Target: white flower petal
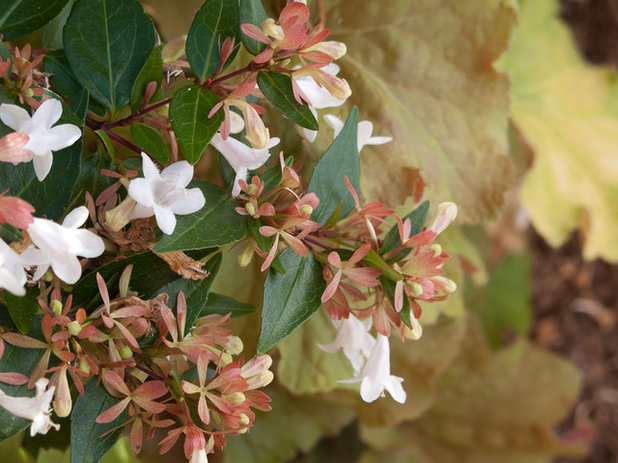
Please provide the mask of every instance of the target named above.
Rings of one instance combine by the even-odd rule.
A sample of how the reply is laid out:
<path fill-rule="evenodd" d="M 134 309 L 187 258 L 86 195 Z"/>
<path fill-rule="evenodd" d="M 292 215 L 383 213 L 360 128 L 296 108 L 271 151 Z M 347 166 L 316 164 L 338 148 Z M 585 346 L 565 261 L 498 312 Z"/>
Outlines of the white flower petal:
<path fill-rule="evenodd" d="M 392 375 L 385 384 L 386 389 L 390 394 L 394 400 L 401 404 L 405 403 L 406 399 L 407 399 L 407 395 L 401 384 L 403 382 L 403 378 L 397 377 Z"/>
<path fill-rule="evenodd" d="M 63 221 L 62 226 L 66 228 L 74 229 L 78 228 L 84 224 L 88 218 L 89 214 L 88 209 L 84 206 L 80 206 L 71 211 L 65 218 Z"/>
<path fill-rule="evenodd" d="M 393 138 L 389 136 L 377 136 L 369 138 L 367 144 L 372 145 L 380 145 L 385 144 L 390 142 L 394 139 Z"/>
<path fill-rule="evenodd" d="M 53 98 L 49 98 L 40 105 L 31 118 L 30 123 L 35 127 L 43 126 L 47 129 L 51 128 L 51 126 L 59 120 L 63 111 L 61 102 Z"/>
<path fill-rule="evenodd" d="M 170 210 L 175 214 L 183 215 L 190 214 L 199 210 L 205 205 L 205 198 L 203 192 L 198 188 L 194 188 L 185 190 L 185 194 L 174 201 L 170 204 Z"/>
<path fill-rule="evenodd" d="M 154 215 L 154 211 L 153 207 L 149 207 L 141 205 L 142 204 L 137 203 L 134 208 L 129 218 L 131 220 L 142 218 L 146 218 L 151 217 Z"/>
<path fill-rule="evenodd" d="M 69 254 L 65 254 L 59 259 L 52 259 L 51 266 L 53 271 L 59 279 L 68 284 L 74 284 L 79 280 L 82 270 L 79 260 L 75 255 Z"/>
<path fill-rule="evenodd" d="M 323 117 L 327 124 L 334 129 L 334 137 L 337 137 L 341 131 L 344 125 L 344 124 L 343 120 L 336 116 L 331 114 L 325 114 Z"/>
<path fill-rule="evenodd" d="M 137 178 L 130 181 L 128 191 L 129 195 L 140 205 L 144 206 L 151 209 L 154 204 L 153 192 L 151 187 L 151 183 L 148 179 L 144 178 Z M 133 215 L 135 215 L 135 211 L 134 209 Z"/>
<path fill-rule="evenodd" d="M 49 147 L 53 151 L 57 151 L 73 145 L 81 137 L 82 133 L 78 126 L 71 124 L 63 124 L 51 128 L 47 132 L 47 136 L 46 141 Z"/>
<path fill-rule="evenodd" d="M 103 253 L 105 249 L 104 241 L 100 237 L 88 230 L 84 229 L 75 230 L 72 237 L 70 252 L 78 256 L 89 258 L 97 257 Z"/>
<path fill-rule="evenodd" d="M 36 154 L 32 159 L 33 163 L 33 167 L 38 180 L 43 181 L 49 173 L 51 169 L 53 161 L 53 156 L 51 151 L 48 151 L 43 154 Z"/>
<path fill-rule="evenodd" d="M 16 131 L 23 131 L 23 127 L 30 121 L 30 116 L 26 110 L 16 105 L 8 104 L 0 104 L 0 120 L 6 125 L 12 129 Z"/>
<path fill-rule="evenodd" d="M 144 177 L 148 180 L 158 179 L 160 175 L 159 170 L 153 162 L 148 155 L 143 152 L 142 151 L 141 156 L 143 161 L 142 166 Z"/>
<path fill-rule="evenodd" d="M 32 420 L 30 431 L 31 437 L 38 433 L 42 434 L 46 434 L 52 426 L 59 430 L 59 425 L 52 422 L 50 418 L 51 404 L 55 389 L 54 385 L 47 390 L 45 389 L 49 381 L 45 378 L 41 378 L 36 383 L 36 395 L 33 397 L 12 397 L 0 390 L 0 406 L 16 416 Z"/>
<path fill-rule="evenodd" d="M 374 401 L 380 397 L 383 393 L 384 387 L 382 383 L 375 379 L 369 376 L 362 377 L 360 392 L 361 397 L 365 402 L 369 403 Z"/>
<path fill-rule="evenodd" d="M 173 233 L 176 225 L 176 219 L 173 213 L 167 208 L 160 207 L 155 204 L 154 207 L 155 216 L 158 226 L 162 232 L 169 235 Z"/>
<path fill-rule="evenodd" d="M 185 187 L 190 183 L 193 178 L 194 168 L 191 164 L 186 161 L 180 161 L 172 164 L 165 168 L 161 173 L 161 178 L 167 181 L 173 181 L 177 186 L 181 187 Z"/>

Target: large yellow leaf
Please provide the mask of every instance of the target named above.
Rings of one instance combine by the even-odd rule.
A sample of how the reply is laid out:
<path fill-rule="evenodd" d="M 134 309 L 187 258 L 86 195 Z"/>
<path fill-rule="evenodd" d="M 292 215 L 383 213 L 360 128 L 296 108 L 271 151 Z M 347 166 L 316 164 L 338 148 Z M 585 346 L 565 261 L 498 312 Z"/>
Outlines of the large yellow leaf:
<path fill-rule="evenodd" d="M 348 79 L 353 91 L 351 103 L 359 106 L 361 119 L 371 119 L 376 125 L 375 134 L 394 136 L 393 142 L 383 146 L 365 148 L 362 153 L 362 186 L 365 197 L 393 206 L 401 203 L 411 194 L 415 168 L 419 168 L 428 185 L 428 198 L 434 201 L 456 201 L 460 208 L 460 218 L 470 222 L 478 222 L 494 215 L 503 202 L 503 194 L 509 183 L 512 172 L 511 162 L 507 155 L 508 78 L 494 69 L 493 64 L 507 46 L 517 14 L 512 0 L 398 0 L 357 2 L 333 0 L 326 3 L 326 17 L 334 39 L 347 43 L 349 53 L 341 61 L 341 75 Z"/>
<path fill-rule="evenodd" d="M 364 439 L 378 452 L 398 453 L 398 459 L 388 460 L 416 463 L 549 463 L 556 454 L 566 453 L 577 454 L 582 452 L 582 447 L 569 447 L 557 441 L 550 428 L 566 415 L 578 394 L 580 385 L 580 375 L 570 363 L 523 340 L 495 354 L 491 354 L 478 327 L 473 325 L 458 357 L 437 382 L 435 406 L 419 419 L 396 428 L 363 428 Z M 366 463 L 376 461 L 376 454 L 368 454 L 362 461 Z"/>
<path fill-rule="evenodd" d="M 558 18 L 558 1 L 522 1 L 521 6 L 520 27 L 502 66 L 511 73 L 513 81 L 512 96 L 512 119 L 535 152 L 534 164 L 524 181 L 521 197 L 535 227 L 549 243 L 555 246 L 562 244 L 575 229 L 581 229 L 585 235 L 584 255 L 588 258 L 602 257 L 612 261 L 618 261 L 618 242 L 615 238 L 615 232 L 618 228 L 618 119 L 610 107 L 617 102 L 608 72 L 585 65 L 578 54 L 566 26 Z"/>

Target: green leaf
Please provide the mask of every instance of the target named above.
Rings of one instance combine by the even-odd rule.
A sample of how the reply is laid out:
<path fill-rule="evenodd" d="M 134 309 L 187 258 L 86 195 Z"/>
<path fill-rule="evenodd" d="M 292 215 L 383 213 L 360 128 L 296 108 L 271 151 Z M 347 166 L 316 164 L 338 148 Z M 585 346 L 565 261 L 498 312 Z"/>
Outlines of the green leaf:
<path fill-rule="evenodd" d="M 413 211 L 402 218 L 402 222 L 405 222 L 406 218 L 410 220 L 411 228 L 410 235 L 411 237 L 422 231 L 429 209 L 429 201 L 425 201 L 416 208 Z M 389 231 L 384 239 L 380 254 L 383 255 L 401 245 L 401 241 L 397 225 L 394 225 Z"/>
<path fill-rule="evenodd" d="M 114 163 L 115 159 L 115 149 L 110 137 L 108 133 L 103 129 L 98 129 L 93 132 L 100 138 L 98 139 L 103 143 L 104 149 L 107 154 Z"/>
<path fill-rule="evenodd" d="M 392 306 L 395 307 L 395 293 L 396 283 L 391 279 L 387 278 L 383 276 L 380 276 L 379 279 Z M 407 297 L 404 294 L 402 308 L 398 314 L 401 319 L 408 327 L 412 330 L 411 315 L 412 317 L 410 305 Z"/>
<path fill-rule="evenodd" d="M 75 5 L 64 29 L 64 41 L 66 57 L 75 75 L 82 85 L 89 89 L 92 97 L 115 113 L 119 108 L 129 103 L 133 84 L 156 43 L 156 35 L 153 23 L 136 0 L 80 0 Z"/>
<path fill-rule="evenodd" d="M 152 49 L 149 57 L 137 76 L 131 91 L 131 107 L 134 111 L 144 102 L 143 97 L 145 89 L 148 83 L 154 81 L 157 83 L 157 88 L 159 88 L 161 83 L 163 70 L 162 46 L 157 46 Z"/>
<path fill-rule="evenodd" d="M 0 224 L 0 238 L 4 239 L 9 243 L 15 241 L 22 241 L 22 235 L 19 229 L 8 224 Z"/>
<path fill-rule="evenodd" d="M 232 0 L 206 0 L 196 15 L 190 29 L 186 43 L 186 53 L 188 62 L 201 83 L 213 74 L 220 64 L 220 57 L 219 48 L 227 37 L 235 38 L 235 44 L 239 44 L 239 28 L 238 24 L 239 10 L 238 1 Z M 232 61 L 237 51 L 237 48 L 228 59 L 228 63 Z"/>
<path fill-rule="evenodd" d="M 20 332 L 26 334 L 39 309 L 39 304 L 37 299 L 40 293 L 39 288 L 29 288 L 24 296 L 17 296 L 13 295 L 7 291 L 4 291 L 4 299 L 9 312 L 13 321 Z"/>
<path fill-rule="evenodd" d="M 224 119 L 223 111 L 219 110 L 210 119 L 208 116 L 213 107 L 219 102 L 219 98 L 210 91 L 190 84 L 176 92 L 171 100 L 169 112 L 173 128 L 179 144 L 188 161 L 193 164 L 198 162 L 212 137 L 216 133 Z"/>
<path fill-rule="evenodd" d="M 241 0 L 239 14 L 239 26 L 243 24 L 251 24 L 260 27 L 262 22 L 268 18 L 260 0 Z M 265 49 L 266 44 L 258 41 L 247 36 L 240 31 L 239 34 L 243 44 L 247 51 L 253 55 L 257 55 Z"/>
<path fill-rule="evenodd" d="M 283 250 L 279 257 L 286 272 L 284 276 L 271 269 L 269 273 L 265 285 L 263 302 L 261 331 L 257 349 L 259 353 L 264 353 L 278 344 L 311 317 L 321 304 L 320 298 L 326 286 L 325 282 L 322 276 L 322 266 L 310 253 L 305 257 L 298 256 L 291 248 Z"/>
<path fill-rule="evenodd" d="M 121 274 L 128 264 L 133 264 L 130 287 L 140 295 L 146 295 L 154 292 L 163 285 L 178 278 L 178 274 L 171 270 L 166 262 L 151 252 L 147 251 L 126 258 L 113 261 L 84 276 L 73 288 L 73 306 L 78 307 L 84 307 L 88 313 L 103 303 L 97 289 L 96 272 L 100 273 L 107 285 L 111 298 L 117 293 L 117 284 Z"/>
<path fill-rule="evenodd" d="M 136 144 L 144 151 L 153 157 L 164 166 L 169 163 L 169 155 L 167 147 L 160 133 L 156 130 L 144 124 L 135 123 L 130 126 L 131 134 Z"/>
<path fill-rule="evenodd" d="M 0 7 L 0 34 L 4 35 L 4 40 L 12 40 L 16 38 L 24 36 L 41 28 L 59 14 L 69 0 L 50 0 L 43 2 L 39 0 L 4 0 Z"/>
<path fill-rule="evenodd" d="M 121 425 L 125 422 L 127 411 L 123 411 L 116 419 L 109 423 L 96 423 L 95 420 L 98 415 L 120 401 L 105 390 L 102 384 L 97 384 L 96 379 L 92 379 L 84 386 L 84 396 L 78 396 L 71 415 L 71 463 L 98 463 L 113 446 L 122 434 L 123 429 Z M 115 426 L 119 429 L 112 430 Z"/>
<path fill-rule="evenodd" d="M 266 98 L 288 118 L 297 124 L 305 128 L 312 130 L 318 130 L 319 126 L 315 117 L 311 112 L 307 104 L 299 104 L 294 97 L 292 85 L 292 81 L 289 75 L 281 73 L 262 71 L 258 73 L 257 82 L 260 89 Z"/>
<path fill-rule="evenodd" d="M 75 0 L 68 0 L 60 13 L 43 28 L 42 40 L 42 44 L 44 47 L 48 47 L 52 49 L 63 49 L 63 29 L 74 4 Z"/>
<path fill-rule="evenodd" d="M 399 281 L 403 279 L 403 277 L 400 273 L 396 271 L 383 260 L 381 256 L 372 249 L 371 248 L 363 259 L 366 264 L 370 266 L 378 269 L 382 271 L 382 276 L 394 281 Z"/>
<path fill-rule="evenodd" d="M 225 315 L 231 312 L 231 318 L 241 317 L 255 312 L 258 309 L 253 305 L 238 301 L 230 297 L 220 294 L 211 292 L 208 297 L 204 306 L 199 316 L 203 316 L 211 314 L 216 314 Z"/>
<path fill-rule="evenodd" d="M 209 182 L 194 181 L 189 186 L 201 188 L 206 200 L 206 206 L 194 213 L 177 217 L 177 224 L 173 235 L 165 235 L 155 247 L 155 251 L 160 253 L 167 252 L 201 249 L 220 246 L 237 241 L 245 237 L 248 233 L 246 216 L 241 215 L 234 210 L 239 204 L 227 194 L 223 189 Z"/>
<path fill-rule="evenodd" d="M 201 280 L 193 280 L 180 278 L 165 285 L 158 289 L 152 296 L 162 293 L 167 293 L 169 296 L 168 306 L 175 308 L 178 294 L 181 290 L 186 298 L 187 308 L 187 313 L 185 329 L 185 334 L 190 331 L 198 317 L 202 316 L 204 308 L 207 304 L 209 297 L 210 288 L 217 274 L 222 260 L 221 253 L 217 252 L 214 256 L 212 256 L 204 266 L 202 270 L 209 272 L 208 276 Z"/>
<path fill-rule="evenodd" d="M 338 207 L 343 204 L 341 217 L 346 217 L 355 205 L 354 200 L 344 181 L 346 175 L 354 188 L 358 193 L 360 182 L 360 159 L 357 148 L 358 109 L 353 108 L 342 130 L 322 157 L 314 169 L 307 191 L 315 193 L 320 201 L 318 207 L 312 212 L 311 220 L 324 224 Z"/>
<path fill-rule="evenodd" d="M 94 153 L 82 159 L 79 174 L 73 192 L 73 196 L 79 198 L 81 194 L 88 191 L 95 200 L 102 191 L 117 180 L 99 173 L 101 169 L 106 169 L 112 171 L 116 170 L 115 166 L 107 156 L 101 153 Z"/>
<path fill-rule="evenodd" d="M 282 173 L 281 166 L 278 164 L 269 169 L 264 173 L 259 175 L 260 180 L 264 181 L 264 193 L 268 192 L 273 189 L 280 185 L 282 180 Z M 287 167 L 292 167 L 294 160 L 293 156 L 288 156 L 290 157 L 285 158 L 284 162 Z"/>
<path fill-rule="evenodd" d="M 43 353 L 43 349 L 30 349 L 18 348 L 5 342 L 5 349 L 0 366 L 0 372 L 16 372 L 29 376 Z M 0 442 L 3 441 L 29 426 L 32 421 L 18 417 L 0 407 Z M 17 386 L 11 386 L 6 384 L 0 383 L 0 389 L 8 395 L 16 397 L 26 396 L 30 397 L 34 396 L 34 390 L 27 391 L 27 385 Z"/>

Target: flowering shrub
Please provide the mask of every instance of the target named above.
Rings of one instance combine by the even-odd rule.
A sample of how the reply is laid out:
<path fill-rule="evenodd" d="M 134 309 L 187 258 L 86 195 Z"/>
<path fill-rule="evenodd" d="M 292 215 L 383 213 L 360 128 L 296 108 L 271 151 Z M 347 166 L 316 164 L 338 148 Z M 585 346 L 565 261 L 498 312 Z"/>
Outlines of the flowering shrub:
<path fill-rule="evenodd" d="M 457 195 L 430 194 L 447 202 L 423 200 L 426 181 L 419 170 L 405 167 L 407 206 L 371 199 L 393 199 L 390 189 L 380 196 L 365 193 L 360 151 L 377 145 L 390 164 L 389 147 L 398 142 L 388 134 L 375 135 L 372 121 L 358 119 L 363 110 L 337 62 L 347 54 L 345 43 L 331 39 L 326 23 L 329 10 L 319 3 L 311 11 L 304 1 L 281 2 L 270 18 L 260 0 L 206 0 L 197 12 L 185 37 L 164 42 L 138 0 L 53 0 L 44 13 L 33 15 L 26 2 L 14 1 L 16 10 L 0 20 L 0 145 L 0 307 L 0 407 L 4 408 L 2 440 L 30 426 L 30 436 L 70 426 L 71 462 L 99 462 L 125 431 L 136 454 L 152 440 L 163 455 L 181 439 L 185 458 L 194 463 L 207 461 L 207 455 L 246 436 L 274 408 L 284 386 L 293 393 L 323 392 L 336 402 L 338 391 L 359 408 L 378 401 L 403 411 L 399 421 L 414 417 L 404 405 L 419 392 L 391 360 L 422 338 L 424 319 L 432 326 L 446 302 L 457 289 L 455 268 L 475 266 L 462 253 L 452 260 L 445 231 L 458 215 Z M 327 385 L 314 390 L 290 387 L 289 365 L 306 361 L 288 353 L 304 335 L 308 368 L 329 368 L 329 362 L 346 360 L 327 374 Z M 260 309 L 215 290 L 255 268 L 265 277 Z M 13 41 L 43 28 L 47 35 L 43 47 Z M 426 377 L 442 372 L 442 366 L 427 366 Z M 308 334 L 318 322 L 324 327 L 315 339 Z M 493 195 L 484 207 L 495 208 Z"/>

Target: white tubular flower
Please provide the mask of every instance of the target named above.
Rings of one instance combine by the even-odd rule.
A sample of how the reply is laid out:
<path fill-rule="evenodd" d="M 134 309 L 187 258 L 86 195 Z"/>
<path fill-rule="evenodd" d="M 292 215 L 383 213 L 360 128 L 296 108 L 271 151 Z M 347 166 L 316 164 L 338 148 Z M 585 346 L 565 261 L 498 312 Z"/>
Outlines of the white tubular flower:
<path fill-rule="evenodd" d="M 208 463 L 207 454 L 206 455 L 206 451 L 203 447 L 202 449 L 194 448 L 190 458 L 189 463 Z"/>
<path fill-rule="evenodd" d="M 367 120 L 363 120 L 358 123 L 357 136 L 358 152 L 360 152 L 365 145 L 381 145 L 392 141 L 392 137 L 386 136 L 372 136 L 373 130 L 373 123 Z M 333 136 L 337 137 L 341 131 L 344 125 L 344 122 L 336 116 L 328 114 L 324 116 L 324 118 L 328 125 L 334 129 L 335 135 Z"/>
<path fill-rule="evenodd" d="M 46 390 L 48 383 L 48 379 L 42 378 L 36 382 L 36 395 L 33 397 L 15 397 L 9 396 L 0 390 L 0 406 L 15 415 L 32 421 L 30 429 L 30 435 L 33 436 L 38 433 L 46 434 L 52 426 L 58 431 L 60 425 L 52 422 L 50 418 L 51 414 L 51 408 L 50 404 L 54 394 L 55 387 L 53 386 Z"/>
<path fill-rule="evenodd" d="M 324 87 L 318 84 L 314 78 L 309 75 L 305 75 L 294 80 L 296 85 L 299 87 L 305 97 L 309 100 L 311 113 L 317 118 L 317 109 L 322 109 L 341 106 L 345 101 L 344 99 L 336 98 Z M 331 63 L 321 68 L 323 71 L 336 76 L 340 69 L 337 64 Z M 317 135 L 317 131 L 308 129 L 303 129 L 303 133 L 306 139 L 311 142 L 315 141 Z"/>
<path fill-rule="evenodd" d="M 385 396 L 384 392 L 385 388 L 390 394 L 394 400 L 400 403 L 405 403 L 407 396 L 402 386 L 403 378 L 398 377 L 390 374 L 390 348 L 388 338 L 378 333 L 376 343 L 360 376 L 352 379 L 341 381 L 348 383 L 361 382 L 360 394 L 362 399 L 366 402 L 370 403 L 381 397 Z"/>
<path fill-rule="evenodd" d="M 231 137 L 224 140 L 220 133 L 216 133 L 211 140 L 210 144 L 221 153 L 232 167 L 236 173 L 232 193 L 235 198 L 240 192 L 240 186 L 238 180 L 247 180 L 248 171 L 256 169 L 263 165 L 270 156 L 269 149 L 275 146 L 280 142 L 279 138 L 271 138 L 264 149 L 254 149 Z"/>
<path fill-rule="evenodd" d="M 25 295 L 25 290 L 24 286 L 26 282 L 26 275 L 24 269 L 24 263 L 20 255 L 15 252 L 11 247 L 7 245 L 4 241 L 0 240 L 0 288 L 6 289 L 8 291 L 17 296 L 21 296 Z"/>
<path fill-rule="evenodd" d="M 438 205 L 438 210 L 435 218 L 430 228 L 434 233 L 439 234 L 446 229 L 455 218 L 457 214 L 458 209 L 455 203 L 449 202 L 445 202 Z"/>
<path fill-rule="evenodd" d="M 48 174 L 51 168 L 53 160 L 52 152 L 71 146 L 81 137 L 81 130 L 73 124 L 63 124 L 52 127 L 62 115 L 62 105 L 60 101 L 50 98 L 42 103 L 31 117 L 26 110 L 16 105 L 0 104 L 0 118 L 2 122 L 17 132 L 25 133 L 30 139 L 23 149 L 34 153 L 33 162 L 34 171 L 39 181 L 43 180 Z"/>
<path fill-rule="evenodd" d="M 181 161 L 173 163 L 160 172 L 152 161 L 146 154 L 142 152 L 144 178 L 138 178 L 131 181 L 128 190 L 129 194 L 137 203 L 131 215 L 131 219 L 155 216 L 157 224 L 162 232 L 169 235 L 174 231 L 176 224 L 175 214 L 182 215 L 190 214 L 199 210 L 205 205 L 205 199 L 202 191 L 198 188 L 185 189 L 192 179 L 194 170 L 193 166 L 186 161 Z"/>
<path fill-rule="evenodd" d="M 351 314 L 348 318 L 334 322 L 337 327 L 337 332 L 335 340 L 331 343 L 326 345 L 318 344 L 318 347 L 328 353 L 334 353 L 341 349 L 350 362 L 354 370 L 355 377 L 359 375 L 366 358 L 368 358 L 374 347 L 376 340 L 368 331 L 371 327 L 371 320 L 367 319 L 368 323 L 363 322 Z"/>
<path fill-rule="evenodd" d="M 104 251 L 104 244 L 102 239 L 91 231 L 84 229 L 79 229 L 86 221 L 88 217 L 88 208 L 81 206 L 68 213 L 61 225 L 47 219 L 35 218 L 33 223 L 26 229 L 36 248 L 31 247 L 25 250 L 21 255 L 26 265 L 36 265 L 37 269 L 32 279 L 36 280 L 42 277 L 50 266 L 56 275 L 67 284 L 73 284 L 78 281 L 81 276 L 82 270 L 79 260 L 77 256 L 92 258 L 101 255 Z"/>

